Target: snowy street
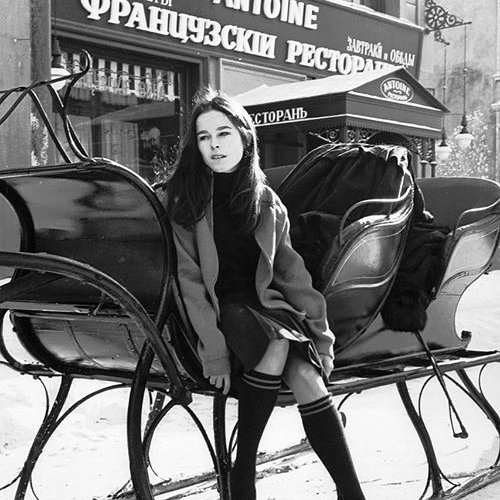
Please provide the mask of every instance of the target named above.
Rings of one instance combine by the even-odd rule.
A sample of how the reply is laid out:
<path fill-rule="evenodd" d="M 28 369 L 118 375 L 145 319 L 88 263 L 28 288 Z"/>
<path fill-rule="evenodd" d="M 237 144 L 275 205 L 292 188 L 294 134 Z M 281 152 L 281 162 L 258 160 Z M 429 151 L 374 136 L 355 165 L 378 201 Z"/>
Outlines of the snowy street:
<path fill-rule="evenodd" d="M 84 404 L 62 422 L 43 453 L 33 475 L 33 486 L 39 500 L 103 500 L 126 483 L 129 475 L 126 442 L 126 412 L 128 393 L 127 389 L 118 389 L 100 395 Z M 350 397 L 342 408 L 348 419 L 346 430 L 353 455 L 368 500 L 417 500 L 424 489 L 427 471 L 422 448 L 400 401 L 395 387 L 384 387 Z M 453 438 L 446 402 L 436 380 L 426 386 L 421 403 L 422 413 L 433 439 L 441 468 L 451 482 L 463 482 L 471 472 L 488 467 L 497 458 L 499 442 L 493 427 L 479 409 L 453 383 L 448 386 L 470 437 L 465 440 Z M 0 485 L 7 483 L 16 475 L 25 459 L 30 442 L 43 416 L 46 399 L 40 382 L 0 365 L 1 395 L 0 427 L 1 451 Z M 210 470 L 210 459 L 199 434 L 182 409 L 174 410 L 159 428 L 152 447 L 152 462 L 155 472 L 164 479 L 186 478 Z M 312 453 L 307 452 L 290 459 L 275 460 L 260 467 L 257 487 L 259 500 L 281 500 L 332 499 L 332 482 Z M 472 349 L 491 349 L 500 347 L 500 309 L 499 304 L 500 270 L 483 277 L 470 288 L 461 303 L 457 317 L 457 328 L 473 331 Z M 270 453 L 299 442 L 304 437 L 296 407 L 276 408 L 261 444 L 261 452 Z M 179 498 L 194 500 L 216 500 L 218 496 L 212 481 L 179 492 L 156 497 L 160 500 Z M 483 390 L 495 408 L 500 412 L 500 392 L 498 388 L 500 369 L 500 364 L 486 367 L 482 377 Z M 500 498 L 500 482 L 467 496 L 468 500 L 490 500 Z M 209 428 L 211 407 L 208 398 L 196 396 L 192 406 Z M 108 384 L 79 380 L 75 384 L 70 403 L 88 392 Z M 409 383 L 411 394 L 416 398 L 424 381 L 418 380 Z M 0 500 L 14 499 L 15 486 L 0 492 Z M 229 433 L 234 421 L 235 405 L 233 401 L 229 405 Z M 48 380 L 47 385 L 52 398 L 57 390 L 57 380 Z M 26 500 L 36 500 L 34 494 L 29 490 Z M 160 480 L 152 474 L 155 483 Z M 478 374 L 475 368 L 470 374 Z"/>

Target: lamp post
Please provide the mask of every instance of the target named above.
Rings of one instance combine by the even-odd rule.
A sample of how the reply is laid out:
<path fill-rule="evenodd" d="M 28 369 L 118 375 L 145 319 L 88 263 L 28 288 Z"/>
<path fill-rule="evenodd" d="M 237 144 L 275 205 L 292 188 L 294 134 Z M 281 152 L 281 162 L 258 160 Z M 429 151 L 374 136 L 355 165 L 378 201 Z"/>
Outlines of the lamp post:
<path fill-rule="evenodd" d="M 463 114 L 461 122 L 462 129 L 456 137 L 457 146 L 461 149 L 468 149 L 474 137 L 467 131 L 466 104 L 466 76 L 467 72 L 466 61 L 466 26 L 471 23 L 459 18 L 438 4 L 433 0 L 425 0 L 425 21 L 427 26 L 426 33 L 434 32 L 434 39 L 439 42 L 445 44 L 445 59 L 444 68 L 446 72 L 446 46 L 450 44 L 442 37 L 442 30 L 460 26 L 464 26 L 464 51 L 463 74 Z M 442 138 L 441 142 L 435 149 L 436 158 L 441 161 L 445 161 L 450 157 L 452 150 L 446 142 L 446 135 L 443 117 Z M 446 88 L 446 83 L 444 83 L 443 90 L 443 103 L 444 103 Z"/>
<path fill-rule="evenodd" d="M 471 143 L 474 138 L 472 134 L 467 130 L 466 103 L 466 82 L 467 76 L 466 57 L 467 35 L 467 27 L 468 26 L 464 25 L 464 50 L 463 73 L 463 112 L 461 122 L 461 131 L 455 138 L 458 146 L 461 150 L 465 150 L 469 147 Z"/>
<path fill-rule="evenodd" d="M 452 152 L 452 148 L 446 143 L 446 133 L 444 128 L 443 126 L 442 133 L 442 139 L 440 143 L 436 148 L 435 150 L 436 158 L 439 162 L 443 162 L 447 161 L 450 157 Z"/>
<path fill-rule="evenodd" d="M 474 138 L 472 134 L 468 132 L 467 127 L 467 121 L 465 112 L 462 117 L 461 124 L 461 130 L 459 134 L 455 138 L 458 147 L 462 150 L 466 150 L 471 144 Z"/>
<path fill-rule="evenodd" d="M 62 54 L 57 36 L 53 36 L 51 46 L 52 44 L 51 52 L 52 56 L 51 71 L 51 80 L 55 80 L 64 77 L 68 76 L 70 73 L 66 68 L 62 60 Z M 63 80 L 56 81 L 51 83 L 51 86 L 57 91 L 61 90 L 66 84 L 67 80 L 63 79 Z"/>
<path fill-rule="evenodd" d="M 444 162 L 448 160 L 452 152 L 451 147 L 446 143 L 447 135 L 446 137 L 445 121 L 444 114 L 442 120 L 442 131 L 441 142 L 435 149 L 435 155 L 436 159 L 440 162 Z M 443 105 L 446 105 L 446 98 L 447 82 L 446 78 L 447 74 L 446 72 L 447 56 L 447 47 L 449 43 L 445 41 L 441 42 L 445 44 L 444 48 L 443 67 L 443 87 L 442 85 L 443 100 L 442 98 Z"/>
<path fill-rule="evenodd" d="M 62 79 L 62 77 L 67 77 L 70 73 L 63 62 L 62 53 L 57 35 L 57 21 L 56 2 L 51 2 L 51 7 L 53 4 L 54 18 L 54 26 L 51 41 L 51 54 L 52 58 L 51 61 L 50 76 L 51 80 L 57 80 L 61 77 L 61 80 L 53 82 L 50 84 L 54 90 L 59 91 L 64 87 L 67 81 L 66 79 Z"/>

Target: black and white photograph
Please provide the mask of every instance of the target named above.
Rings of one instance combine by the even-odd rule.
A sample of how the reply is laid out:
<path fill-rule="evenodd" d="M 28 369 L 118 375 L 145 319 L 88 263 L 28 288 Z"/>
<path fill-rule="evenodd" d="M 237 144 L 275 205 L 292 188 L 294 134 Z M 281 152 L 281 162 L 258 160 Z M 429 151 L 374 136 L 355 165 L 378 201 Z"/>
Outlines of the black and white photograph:
<path fill-rule="evenodd" d="M 500 494 L 500 0 L 1 0 L 0 69 L 0 500 L 498 500 Z"/>

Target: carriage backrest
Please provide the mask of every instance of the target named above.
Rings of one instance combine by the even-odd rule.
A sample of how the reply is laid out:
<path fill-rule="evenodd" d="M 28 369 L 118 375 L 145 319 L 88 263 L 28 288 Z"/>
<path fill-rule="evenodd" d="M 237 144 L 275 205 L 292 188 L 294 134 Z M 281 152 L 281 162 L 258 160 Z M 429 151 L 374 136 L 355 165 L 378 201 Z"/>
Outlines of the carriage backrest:
<path fill-rule="evenodd" d="M 390 290 L 397 273 L 403 252 L 411 214 L 411 200 L 408 200 L 407 208 L 396 211 L 388 217 L 377 216 L 365 218 L 352 224 L 346 232 L 342 247 L 332 246 L 330 258 L 326 257 L 322 268 L 323 284 L 321 290 L 326 299 L 329 322 L 332 324 L 337 337 L 335 349 L 337 354 L 355 343 L 376 318 Z"/>
<path fill-rule="evenodd" d="M 422 190 L 428 210 L 433 214 L 436 224 L 446 226 L 451 232 L 446 250 L 446 264 L 442 278 L 437 288 L 440 292 L 445 288 L 461 295 L 469 285 L 483 273 L 489 266 L 497 250 L 500 228 L 500 184 L 487 179 L 458 177 L 454 178 L 440 178 L 420 179 L 418 182 Z"/>
<path fill-rule="evenodd" d="M 292 242 L 304 258 L 316 286 L 326 298 L 329 321 L 337 335 L 336 352 L 340 352 L 358 339 L 377 315 L 389 291 L 401 258 L 413 206 L 413 181 L 408 169 L 407 149 L 388 146 L 369 147 L 358 145 L 326 145 L 312 151 L 288 174 L 277 189 L 290 214 Z"/>
<path fill-rule="evenodd" d="M 426 263 L 422 257 L 414 259 L 405 270 L 412 286 L 422 283 L 428 270 L 432 271 L 431 278 L 438 278 L 432 285 L 431 300 L 425 312 L 428 320 L 420 333 L 431 349 L 454 356 L 458 352 L 462 352 L 478 332 L 462 331 L 456 317 L 458 307 L 465 290 L 488 269 L 498 243 L 500 228 L 500 214 L 499 209 L 500 187 L 497 183 L 482 179 L 460 178 L 427 178 L 417 180 L 425 197 L 426 207 L 433 215 L 437 226 L 428 223 L 420 228 L 427 228 L 432 239 L 419 238 L 420 232 L 416 232 L 414 241 L 419 242 L 418 248 L 410 241 L 413 250 L 423 250 L 429 259 Z M 358 342 L 343 351 L 337 358 L 337 364 L 350 366 L 361 361 L 368 362 L 400 356 L 400 360 L 422 352 L 422 345 L 412 333 L 392 329 L 380 314 Z M 417 295 L 402 294 L 403 285 L 392 289 L 399 292 L 393 295 L 392 308 L 402 316 L 397 322 L 411 323 L 418 307 L 423 307 L 416 300 Z M 452 230 L 460 219 L 457 229 L 448 233 L 443 243 L 440 225 L 448 226 Z M 460 215 L 468 209 L 479 210 L 464 216 Z M 439 274 L 432 265 L 439 261 Z"/>
<path fill-rule="evenodd" d="M 164 286 L 169 257 L 166 230 L 164 226 L 162 207 L 151 188 L 133 172 L 103 160 L 94 164 L 78 164 L 20 170 L 5 171 L 0 176 L 0 192 L 3 196 L 2 206 L 8 210 L 2 212 L 2 219 L 10 221 L 10 230 L 19 234 L 2 231 L 0 247 L 4 249 L 18 242 L 21 251 L 42 252 L 70 258 L 90 265 L 108 274 L 128 289 L 142 304 L 148 312 L 154 314 L 159 306 Z M 63 304 L 94 304 L 99 302 L 99 292 L 69 280 L 61 279 L 33 293 L 31 299 L 43 302 L 45 297 Z M 14 214 L 17 219 L 13 224 Z"/>
<path fill-rule="evenodd" d="M 500 193 L 499 184 L 486 179 L 459 177 L 419 178 L 418 183 L 424 196 L 426 207 L 434 216 L 436 224 L 448 227 L 450 231 L 454 229 L 463 211 L 489 206 L 499 202 Z M 475 212 L 463 218 L 462 223 L 467 224 L 485 217 L 485 212 Z"/>
<path fill-rule="evenodd" d="M 13 207 L 4 197 L 0 196 L 0 212 L 1 222 L 0 245 L 0 251 L 17 251 L 20 247 L 20 231 L 18 217 Z M 0 280 L 11 277 L 13 272 L 12 269 L 0 266 Z"/>
<path fill-rule="evenodd" d="M 127 289 L 141 304 L 150 316 L 165 322 L 167 286 L 172 268 L 173 253 L 163 209 L 156 195 L 146 182 L 126 168 L 104 160 L 96 160 L 90 163 L 4 171 L 0 176 L 1 219 L 8 218 L 10 228 L 17 234 L 7 234 L 2 230 L 0 248 L 12 247 L 17 242 L 20 252 L 45 253 L 68 258 L 87 264 L 111 277 Z M 14 287 L 24 280 L 27 284 L 20 293 L 2 304 L 2 308 L 9 309 L 19 338 L 30 354 L 44 365 L 61 372 L 101 378 L 130 379 L 136 367 L 139 354 L 144 344 L 145 334 L 123 309 L 95 288 L 81 281 L 61 276 L 55 280 L 47 273 L 16 271 L 11 282 Z M 157 359 L 153 365 L 152 377 L 164 374 Z"/>

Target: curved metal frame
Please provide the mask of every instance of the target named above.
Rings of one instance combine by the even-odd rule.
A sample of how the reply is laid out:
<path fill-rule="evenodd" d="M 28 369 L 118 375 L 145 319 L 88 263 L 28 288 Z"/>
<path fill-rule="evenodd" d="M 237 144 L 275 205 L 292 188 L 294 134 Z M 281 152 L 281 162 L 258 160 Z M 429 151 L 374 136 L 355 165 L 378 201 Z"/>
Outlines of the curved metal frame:
<path fill-rule="evenodd" d="M 66 402 L 73 379 L 71 376 L 63 376 L 61 380 L 60 388 L 51 410 L 44 420 L 33 442 L 27 459 L 21 473 L 18 488 L 16 492 L 15 500 L 24 500 L 28 483 L 31 481 L 32 473 L 39 457 L 48 441 L 63 421 L 80 406 L 90 399 L 98 395 L 115 389 L 127 387 L 127 384 L 117 384 L 96 390 L 80 399 L 76 402 L 61 415 L 61 412 Z"/>
<path fill-rule="evenodd" d="M 487 206 L 465 210 L 459 217 L 457 221 L 453 230 L 453 236 L 459 227 L 463 224 L 461 221 L 470 215 L 476 215 L 480 214 L 484 212 L 488 215 L 500 215 L 500 200 L 495 201 L 497 202 L 491 204 Z"/>
<path fill-rule="evenodd" d="M 82 266 L 74 261 L 53 256 L 34 257 L 32 254 L 20 252 L 1 252 L 0 259 L 4 265 L 16 268 L 15 275 L 17 281 L 22 280 L 18 273 L 18 268 L 44 271 L 71 277 L 89 283 L 108 295 L 124 308 L 147 338 L 145 350 L 138 363 L 130 394 L 129 415 L 127 424 L 131 462 L 137 457 L 137 462 L 131 467 L 132 481 L 137 490 L 142 492 L 143 498 L 150 498 L 151 493 L 146 471 L 147 464 L 142 453 L 140 422 L 140 410 L 137 417 L 137 411 L 142 402 L 142 395 L 140 374 L 144 372 L 146 380 L 154 354 L 158 355 L 169 382 L 169 393 L 175 403 L 187 406 L 190 401 L 190 393 L 183 383 L 171 354 L 163 343 L 160 332 L 165 320 L 167 312 L 168 292 L 170 288 L 169 280 L 172 274 L 168 268 L 157 314 L 153 323 L 138 301 L 114 280 L 90 266 Z M 0 105 L 13 95 L 17 95 L 15 101 L 0 119 L 1 126 L 26 97 L 31 98 L 49 134 L 64 161 L 71 163 L 70 158 L 59 140 L 35 90 L 42 87 L 48 88 L 57 112 L 62 118 L 65 135 L 71 151 L 86 165 L 104 161 L 112 167 L 113 163 L 108 160 L 90 158 L 78 138 L 66 114 L 66 108 L 72 87 L 91 68 L 91 57 L 86 51 L 82 51 L 85 62 L 81 72 L 52 80 L 37 82 L 29 86 L 23 86 L 1 92 Z M 38 365 L 28 365 L 17 362 L 9 353 L 3 340 L 3 335 L 0 335 L 0 352 L 11 366 L 21 372 L 42 375 L 54 375 L 54 371 Z M 50 84 L 69 79 L 64 96 L 62 100 Z M 24 229 L 23 234 L 30 232 L 25 228 L 26 218 L 20 216 L 20 221 Z M 53 412 L 61 412 L 61 407 L 53 407 Z M 220 433 L 220 423 L 217 423 L 216 434 Z M 171 246 L 171 241 L 165 237 L 166 244 Z M 0 310 L 2 320 L 6 311 Z M 29 246 L 23 245 L 23 249 L 29 250 Z M 17 210 L 21 204 L 16 204 Z"/>
<path fill-rule="evenodd" d="M 138 498 L 146 500 L 153 498 L 147 474 L 148 462 L 146 458 L 150 442 L 161 417 L 156 417 L 143 441 L 141 434 L 140 413 L 150 367 L 155 351 L 147 342 L 138 364 L 131 391 L 127 421 L 132 480 Z M 432 370 L 419 368 L 412 373 L 407 372 L 384 374 L 378 379 L 343 384 L 336 390 L 334 386 L 330 387 L 332 394 L 348 394 L 365 390 L 373 387 L 395 383 L 402 394 L 402 400 L 422 442 L 430 468 L 430 476 L 433 486 L 433 494 L 441 494 L 440 470 L 432 447 L 432 443 L 426 434 L 425 424 L 411 402 L 406 400 L 404 395 L 406 382 L 429 374 Z M 31 269 L 42 269 L 48 272 L 60 272 L 86 282 L 90 282 L 107 293 L 114 289 L 115 299 L 130 310 L 130 303 L 120 294 L 121 288 L 113 286 L 113 281 L 88 266 L 58 257 L 0 252 L 0 263 L 14 265 Z M 214 409 L 215 451 L 209 447 L 210 453 L 214 464 L 220 495 L 223 500 L 229 499 L 227 476 L 230 461 L 225 439 L 225 397 L 215 393 Z M 56 421 L 62 408 L 62 402 L 71 382 L 71 376 L 66 376 L 60 390 L 61 394 L 56 405 L 52 409 L 49 420 Z M 170 409 L 177 404 L 186 407 L 189 401 L 189 394 L 181 391 L 180 395 L 167 404 L 168 408 L 162 412 L 162 416 L 167 414 Z M 27 462 L 33 461 L 34 466 L 40 446 L 48 436 L 46 430 L 46 422 Z M 488 408 L 488 403 L 482 402 L 483 410 L 496 426 L 500 425 L 500 419 L 493 408 Z M 500 359 L 498 354 L 484 355 L 484 361 L 473 360 L 470 366 L 476 366 Z M 23 488 L 27 487 L 31 468 L 27 467 L 22 480 Z M 446 368 L 458 373 L 463 365 L 459 362 Z M 486 398 L 481 394 L 475 394 L 473 399 L 481 401 Z M 152 330 L 153 336 L 158 334 L 154 324 Z M 204 438 L 208 446 L 208 437 L 205 433 Z M 150 322 L 146 320 L 147 328 L 151 328 Z M 20 494 L 16 500 L 24 498 Z M 296 448 L 291 453 L 297 453 Z"/>
<path fill-rule="evenodd" d="M 7 120 L 24 99 L 28 95 L 35 105 L 50 136 L 65 161 L 70 163 L 71 161 L 55 132 L 48 116 L 34 90 L 38 88 L 45 87 L 48 89 L 62 119 L 66 137 L 69 145 L 73 153 L 82 161 L 92 161 L 79 139 L 66 114 L 65 109 L 72 89 L 76 82 L 88 72 L 92 63 L 92 59 L 88 51 L 82 50 L 81 54 L 84 60 L 84 64 L 83 69 L 79 72 L 51 80 L 45 80 L 36 82 L 28 86 L 23 86 L 1 91 L 0 105 L 11 95 L 19 93 L 19 95 L 15 101 L 0 119 L 0 126 Z M 69 82 L 62 100 L 51 84 L 66 80 L 70 81 Z"/>
<path fill-rule="evenodd" d="M 54 371 L 41 365 L 35 364 L 26 364 L 18 362 L 9 352 L 5 344 L 3 332 L 3 321 L 7 311 L 3 309 L 0 309 L 0 355 L 7 361 L 6 365 L 19 372 L 29 374 L 33 376 L 53 376 L 57 374 Z"/>
<path fill-rule="evenodd" d="M 340 353 L 347 349 L 357 341 L 364 334 L 366 330 L 373 322 L 379 313 L 386 299 L 390 292 L 391 283 L 396 277 L 396 272 L 404 252 L 404 242 L 408 233 L 409 227 L 407 222 L 411 216 L 411 207 L 406 208 L 406 209 L 391 216 L 384 216 L 384 219 L 375 223 L 374 226 L 379 227 L 383 225 L 389 226 L 394 225 L 400 228 L 401 238 L 401 242 L 397 250 L 395 257 L 392 262 L 390 270 L 383 276 L 378 278 L 378 285 L 388 284 L 387 288 L 376 309 L 372 311 L 370 319 L 366 321 L 364 326 L 357 332 L 351 336 L 349 340 L 344 342 L 337 352 Z M 330 264 L 330 269 L 323 271 L 330 276 L 330 280 L 324 284 L 321 290 L 324 294 L 333 284 L 340 270 L 339 262 L 340 255 L 338 259 Z M 413 193 L 413 189 L 408 189 L 402 196 L 397 199 L 371 200 L 369 201 L 380 201 L 384 204 L 388 203 L 390 204 L 404 201 Z M 339 247 L 342 243 L 341 236 L 346 218 L 344 217 L 340 226 L 341 230 L 338 235 L 339 239 Z M 367 229 L 367 234 L 375 229 Z M 353 209 L 361 205 L 355 204 Z"/>
<path fill-rule="evenodd" d="M 98 395 L 111 390 L 128 387 L 125 383 L 114 384 L 94 391 L 81 398 L 71 405 L 67 410 L 62 413 L 74 379 L 71 375 L 62 375 L 57 394 L 51 406 L 47 388 L 44 383 L 37 375 L 33 377 L 42 384 L 44 390 L 46 407 L 44 416 L 38 432 L 33 440 L 27 457 L 21 470 L 16 477 L 6 484 L 0 487 L 0 491 L 4 490 L 12 486 L 19 480 L 19 483 L 15 495 L 15 500 L 23 500 L 29 484 L 33 489 L 32 480 L 32 474 L 37 462 L 47 443 L 62 422 L 79 407 L 85 402 Z"/>
<path fill-rule="evenodd" d="M 180 405 L 186 410 L 200 431 L 211 457 L 214 467 L 219 492 L 221 500 L 230 500 L 229 491 L 228 476 L 230 465 L 230 458 L 227 450 L 225 434 L 225 407 L 226 397 L 218 392 L 214 392 L 213 423 L 215 451 L 211 444 L 206 431 L 200 421 L 188 407 L 190 400 L 172 399 L 167 405 L 155 418 L 143 437 L 141 433 L 141 413 L 142 403 L 147 384 L 150 367 L 155 354 L 151 346 L 146 345 L 141 353 L 132 384 L 130 393 L 127 420 L 127 432 L 129 447 L 130 470 L 136 472 L 131 476 L 136 495 L 142 500 L 153 500 L 151 487 L 147 473 L 149 462 L 148 452 L 155 431 L 162 418 L 175 406 Z"/>
<path fill-rule="evenodd" d="M 82 281 L 106 293 L 109 297 L 123 308 L 144 334 L 147 341 L 144 348 L 147 367 L 145 377 L 149 374 L 149 368 L 155 353 L 158 357 L 170 383 L 169 394 L 174 400 L 187 404 L 190 396 L 182 383 L 174 362 L 155 325 L 136 298 L 117 282 L 105 274 L 90 266 L 66 258 L 50 255 L 33 254 L 22 252 L 0 252 L 0 265 L 37 271 L 48 272 Z M 144 491 L 142 498 L 147 499 L 150 494 L 149 481 L 144 482 L 147 467 L 142 452 L 142 445 L 137 449 L 137 437 L 141 440 L 140 433 L 140 413 L 131 420 L 129 415 L 135 415 L 138 406 L 137 391 L 138 381 L 146 383 L 137 376 L 144 364 L 139 361 L 131 391 L 128 422 L 128 431 L 131 466 L 132 479 L 137 492 Z M 50 434 L 46 430 L 51 428 L 62 409 L 71 385 L 71 376 L 63 376 L 59 395 L 48 417 L 42 425 L 33 445 L 27 465 L 20 480 L 19 493 L 14 500 L 23 500 L 28 480 L 39 455 Z M 137 424 L 139 425 L 139 435 L 137 436 Z M 140 402 L 142 406 L 142 396 Z"/>
<path fill-rule="evenodd" d="M 116 303 L 122 307 L 145 335 L 146 339 L 152 346 L 161 363 L 170 384 L 170 392 L 173 398 L 184 399 L 186 391 L 180 379 L 172 357 L 165 345 L 155 325 L 139 301 L 118 282 L 100 271 L 90 266 L 67 258 L 45 254 L 34 254 L 23 252 L 0 252 L 0 265 L 8 267 L 21 268 L 36 271 L 49 272 L 81 281 L 105 293 Z"/>
<path fill-rule="evenodd" d="M 420 500 L 424 498 L 430 486 L 432 487 L 431 496 L 427 500 L 462 498 L 466 492 L 471 492 L 500 478 L 500 471 L 497 470 L 500 464 L 500 446 L 495 460 L 490 469 L 462 486 L 452 481 L 442 472 L 433 444 L 422 416 L 421 400 L 425 389 L 430 381 L 437 376 L 434 372 L 433 376 L 428 377 L 420 389 L 418 399 L 418 410 L 416 409 L 409 393 L 406 381 L 401 381 L 396 383 L 400 398 L 421 442 L 427 460 L 428 470 L 428 477 Z M 484 395 L 481 389 L 476 387 L 466 372 L 464 368 L 458 368 L 454 370 L 462 382 L 463 386 L 447 374 L 442 375 L 447 379 L 452 382 L 470 398 L 491 422 L 500 439 L 500 417 Z M 442 482 L 442 478 L 451 485 L 450 491 L 445 491 Z M 489 363 L 481 364 L 480 379 L 483 370 Z"/>
<path fill-rule="evenodd" d="M 413 194 L 413 190 L 410 186 L 402 195 L 396 198 L 391 199 L 387 198 L 378 198 L 362 200 L 358 202 L 353 205 L 346 211 L 341 220 L 339 227 L 339 231 L 338 235 L 339 245 L 342 246 L 344 242 L 344 237 L 345 225 L 348 219 L 354 211 L 363 206 L 371 204 L 377 204 L 388 207 L 386 216 L 389 217 L 390 213 L 390 208 L 395 204 L 400 203 L 407 200 Z"/>
<path fill-rule="evenodd" d="M 42 422 L 46 420 L 50 412 L 50 400 L 47 388 L 43 380 L 37 376 L 33 376 L 34 380 L 38 380 L 41 384 L 44 390 L 45 402 L 45 409 L 44 416 Z M 23 473 L 23 469 L 21 469 L 15 477 L 11 480 L 0 487 L 0 491 L 6 490 L 17 482 L 20 478 Z M 0 362 L 0 364 L 12 369 L 9 363 L 4 362 Z"/>

